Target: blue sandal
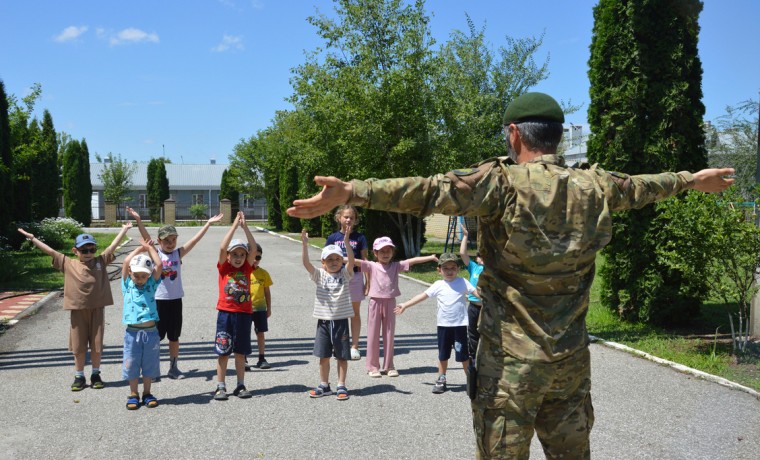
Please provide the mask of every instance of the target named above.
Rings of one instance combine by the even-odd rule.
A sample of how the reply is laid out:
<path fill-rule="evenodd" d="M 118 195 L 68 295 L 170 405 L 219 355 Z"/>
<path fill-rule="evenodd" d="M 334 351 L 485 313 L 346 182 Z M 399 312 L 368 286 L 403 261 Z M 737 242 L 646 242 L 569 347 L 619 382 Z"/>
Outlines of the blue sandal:
<path fill-rule="evenodd" d="M 135 394 L 131 394 L 133 395 L 130 395 L 127 401 L 126 406 L 127 410 L 135 410 L 139 409 L 140 405 L 139 395 Z"/>
<path fill-rule="evenodd" d="M 336 395 L 338 400 L 345 400 L 349 399 L 348 391 L 347 390 L 346 386 L 340 384 L 337 388 Z"/>
<path fill-rule="evenodd" d="M 147 393 L 143 395 L 143 397 L 142 404 L 149 408 L 154 408 L 158 406 L 158 402 L 156 398 L 151 394 Z"/>
<path fill-rule="evenodd" d="M 329 385 L 319 384 L 314 390 L 310 390 L 309 394 L 311 398 L 318 398 L 329 395 L 333 394 L 333 393 Z"/>

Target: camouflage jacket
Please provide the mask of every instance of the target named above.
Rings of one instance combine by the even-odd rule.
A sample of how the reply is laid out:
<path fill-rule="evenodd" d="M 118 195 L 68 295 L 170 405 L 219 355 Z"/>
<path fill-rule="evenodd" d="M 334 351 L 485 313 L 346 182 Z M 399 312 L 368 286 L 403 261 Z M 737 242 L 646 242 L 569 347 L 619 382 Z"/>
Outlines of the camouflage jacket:
<path fill-rule="evenodd" d="M 353 196 L 349 203 L 372 209 L 409 213 L 420 216 L 438 213 L 479 217 L 478 248 L 485 264 L 478 286 L 483 298 L 479 330 L 483 338 L 497 343 L 505 353 L 523 360 L 553 362 L 564 358 L 589 344 L 585 323 L 591 284 L 594 278 L 596 253 L 610 241 L 612 229 L 611 212 L 641 207 L 681 192 L 693 185 L 693 176 L 688 172 L 630 176 L 593 167 L 589 169 L 567 168 L 558 156 L 545 155 L 519 166 L 505 157 L 487 160 L 470 169 L 459 170 L 426 178 L 418 177 L 353 181 Z"/>

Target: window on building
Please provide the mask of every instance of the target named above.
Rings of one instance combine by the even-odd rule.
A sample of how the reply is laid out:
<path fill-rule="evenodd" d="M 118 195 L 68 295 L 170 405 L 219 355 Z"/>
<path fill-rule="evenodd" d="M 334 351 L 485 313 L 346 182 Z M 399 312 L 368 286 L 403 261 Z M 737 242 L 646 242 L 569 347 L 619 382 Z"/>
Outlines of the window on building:
<path fill-rule="evenodd" d="M 139 208 L 143 209 L 148 207 L 147 194 L 139 194 Z"/>
<path fill-rule="evenodd" d="M 195 205 L 200 204 L 204 204 L 204 194 L 200 193 L 196 194 L 194 193 L 192 196 L 192 204 Z"/>

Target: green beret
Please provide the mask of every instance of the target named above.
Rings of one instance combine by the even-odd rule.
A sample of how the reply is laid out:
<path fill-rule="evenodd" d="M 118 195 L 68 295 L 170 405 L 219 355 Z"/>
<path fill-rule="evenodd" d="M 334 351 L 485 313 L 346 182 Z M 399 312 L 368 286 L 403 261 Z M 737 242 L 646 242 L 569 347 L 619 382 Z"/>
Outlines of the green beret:
<path fill-rule="evenodd" d="M 512 123 L 518 123 L 522 121 L 543 121 L 564 123 L 564 114 L 560 106 L 555 99 L 546 94 L 537 92 L 523 94 L 512 101 L 506 109 L 503 120 L 503 125 L 508 125 Z"/>

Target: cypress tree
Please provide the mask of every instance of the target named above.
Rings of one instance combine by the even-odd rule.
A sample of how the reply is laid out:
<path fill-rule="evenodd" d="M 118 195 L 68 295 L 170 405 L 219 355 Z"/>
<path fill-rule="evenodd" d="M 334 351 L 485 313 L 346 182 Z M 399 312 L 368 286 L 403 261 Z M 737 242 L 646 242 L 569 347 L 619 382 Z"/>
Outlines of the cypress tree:
<path fill-rule="evenodd" d="M 169 182 L 167 176 L 165 165 L 166 160 L 163 157 L 150 160 L 148 167 L 148 203 L 151 222 L 160 222 L 160 211 L 163 205 L 164 201 L 170 197 L 169 188 Z"/>
<path fill-rule="evenodd" d="M 13 199 L 11 175 L 12 161 L 12 151 L 7 97 L 3 80 L 0 79 L 0 192 L 0 237 L 6 237 L 10 236 L 11 210 Z"/>
<path fill-rule="evenodd" d="M 54 128 L 52 117 L 48 110 L 44 111 L 39 147 L 34 167 L 32 188 L 33 192 L 32 200 L 33 217 L 38 220 L 48 217 L 57 217 L 59 213 L 59 200 L 60 178 L 58 166 L 58 148 L 57 135 Z"/>
<path fill-rule="evenodd" d="M 80 141 L 72 140 L 66 147 L 64 158 L 63 180 L 64 192 L 64 203 L 66 215 L 87 226 L 91 225 L 91 202 L 92 188 L 90 178 L 89 155 L 85 140 Z"/>
<path fill-rule="evenodd" d="M 591 162 L 599 162 L 603 168 L 634 174 L 700 169 L 706 166 L 707 158 L 702 123 L 704 107 L 701 101 L 701 62 L 697 56 L 698 18 L 703 6 L 699 0 L 601 0 L 594 10 L 594 25 L 589 66 L 590 92 L 589 121 L 592 134 L 588 143 L 588 156 Z M 699 300 L 688 295 L 679 272 L 665 267 L 656 260 L 655 249 L 664 235 L 653 222 L 657 214 L 654 206 L 614 215 L 612 243 L 605 249 L 606 262 L 602 269 L 602 302 L 625 318 L 667 324 L 692 317 L 699 308 Z"/>

